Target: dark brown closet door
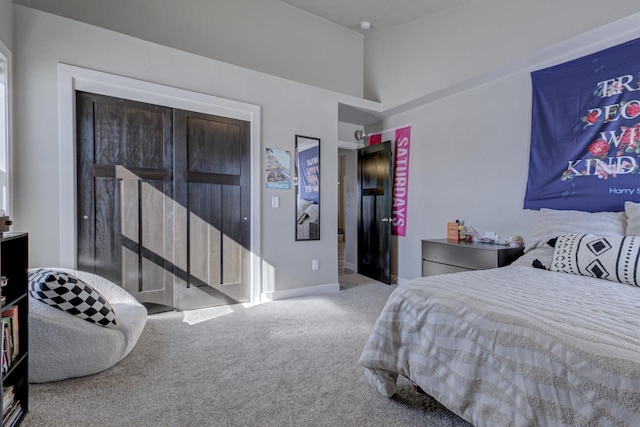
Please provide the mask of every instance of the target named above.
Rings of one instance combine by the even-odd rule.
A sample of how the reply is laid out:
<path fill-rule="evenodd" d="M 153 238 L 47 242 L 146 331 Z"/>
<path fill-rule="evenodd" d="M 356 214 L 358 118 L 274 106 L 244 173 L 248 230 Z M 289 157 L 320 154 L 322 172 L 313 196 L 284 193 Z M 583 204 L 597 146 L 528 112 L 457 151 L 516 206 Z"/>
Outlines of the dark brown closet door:
<path fill-rule="evenodd" d="M 98 273 L 122 286 L 154 311 L 169 308 L 186 309 L 250 301 L 250 145 L 249 122 L 183 111 L 131 101 L 78 92 L 76 101 L 78 150 L 78 269 Z"/>
<path fill-rule="evenodd" d="M 250 301 L 250 279 L 250 143 L 249 122 L 179 110 L 174 110 L 175 169 L 175 197 L 178 208 L 175 214 L 176 226 L 176 267 L 186 274 L 179 279 L 184 280 L 185 292 L 176 292 L 176 306 L 182 308 L 192 308 Z"/>
<path fill-rule="evenodd" d="M 172 110 L 165 107 L 79 92 L 76 99 L 77 134 L 78 248 L 78 269 L 101 275 L 118 284 L 134 295 L 140 301 L 172 306 L 173 281 L 172 267 L 173 251 L 173 185 Z"/>

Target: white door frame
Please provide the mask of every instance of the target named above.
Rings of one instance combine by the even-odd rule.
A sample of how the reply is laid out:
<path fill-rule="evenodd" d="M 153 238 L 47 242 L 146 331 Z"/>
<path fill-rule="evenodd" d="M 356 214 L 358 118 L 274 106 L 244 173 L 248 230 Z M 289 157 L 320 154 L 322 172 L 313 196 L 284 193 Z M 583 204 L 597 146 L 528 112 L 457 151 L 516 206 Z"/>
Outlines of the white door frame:
<path fill-rule="evenodd" d="M 4 215 L 13 216 L 13 178 L 12 158 L 13 154 L 12 131 L 12 85 L 11 81 L 12 77 L 11 73 L 12 69 L 11 52 L 0 40 L 0 77 L 3 88 L 0 94 L 0 102 L 2 105 L 0 116 L 1 123 L 0 128 L 1 135 L 0 136 L 0 150 L 2 150 L 0 157 L 0 209 L 6 210 Z"/>
<path fill-rule="evenodd" d="M 60 253 L 59 266 L 77 268 L 77 230 L 76 149 L 75 92 L 77 90 L 164 106 L 243 120 L 250 122 L 251 136 L 251 216 L 250 221 L 251 279 L 251 303 L 260 302 L 261 281 L 260 226 L 261 189 L 260 185 L 261 145 L 261 106 L 241 102 L 116 75 L 75 66 L 58 63 L 58 112 L 59 162 L 60 170 L 59 183 L 60 221 L 59 225 L 60 237 L 59 249 Z"/>

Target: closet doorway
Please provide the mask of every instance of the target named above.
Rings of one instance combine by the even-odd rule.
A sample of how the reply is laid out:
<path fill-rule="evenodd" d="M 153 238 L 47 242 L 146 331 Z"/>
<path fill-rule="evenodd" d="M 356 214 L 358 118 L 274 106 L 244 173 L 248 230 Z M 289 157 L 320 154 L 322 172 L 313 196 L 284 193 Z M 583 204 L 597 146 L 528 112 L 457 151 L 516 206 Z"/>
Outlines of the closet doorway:
<path fill-rule="evenodd" d="M 355 273 L 357 269 L 357 206 L 356 202 L 357 194 L 357 151 L 351 148 L 339 148 L 338 153 L 338 192 L 339 196 L 338 211 L 338 274 L 345 274 Z"/>
<path fill-rule="evenodd" d="M 249 301 L 251 293 L 250 272 L 250 122 L 82 92 L 76 92 L 78 229 L 77 234 L 77 264 L 79 269 L 99 274 L 120 285 L 153 311 L 176 308 L 181 310 Z"/>

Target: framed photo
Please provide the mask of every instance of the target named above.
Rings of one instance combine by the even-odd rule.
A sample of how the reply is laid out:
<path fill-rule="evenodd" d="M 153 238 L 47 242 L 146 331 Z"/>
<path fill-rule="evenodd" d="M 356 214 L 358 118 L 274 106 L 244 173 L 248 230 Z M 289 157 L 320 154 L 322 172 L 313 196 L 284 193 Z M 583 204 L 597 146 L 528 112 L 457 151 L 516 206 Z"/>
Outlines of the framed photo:
<path fill-rule="evenodd" d="M 291 157 L 289 151 L 267 148 L 265 150 L 265 187 L 268 189 L 282 189 L 287 190 L 291 188 Z"/>

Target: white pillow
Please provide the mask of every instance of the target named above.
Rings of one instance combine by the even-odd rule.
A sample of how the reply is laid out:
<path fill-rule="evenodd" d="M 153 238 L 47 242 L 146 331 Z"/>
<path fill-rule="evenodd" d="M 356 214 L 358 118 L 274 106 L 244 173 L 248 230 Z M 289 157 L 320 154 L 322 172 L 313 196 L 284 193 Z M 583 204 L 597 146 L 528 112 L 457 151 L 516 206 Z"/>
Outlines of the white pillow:
<path fill-rule="evenodd" d="M 623 212 L 599 212 L 593 213 L 570 210 L 557 210 L 542 208 L 539 212 L 536 218 L 533 229 L 525 247 L 525 253 L 537 247 L 544 247 L 550 239 L 558 237 L 562 234 L 570 233 L 579 234 L 593 234 L 604 237 L 625 235 L 627 231 L 627 215 Z"/>
<path fill-rule="evenodd" d="M 635 203 L 630 201 L 626 201 L 624 206 L 627 219 L 626 231 L 626 235 L 640 236 L 640 203 Z"/>
<path fill-rule="evenodd" d="M 605 237 L 588 234 L 562 234 L 556 242 L 550 270 L 598 278 L 638 286 L 640 285 L 640 271 L 638 263 L 640 256 L 640 236 L 615 236 Z"/>

